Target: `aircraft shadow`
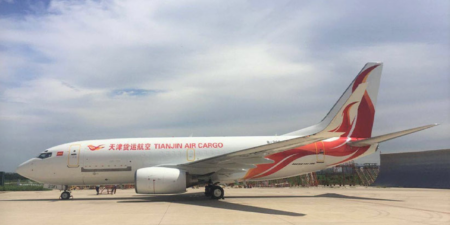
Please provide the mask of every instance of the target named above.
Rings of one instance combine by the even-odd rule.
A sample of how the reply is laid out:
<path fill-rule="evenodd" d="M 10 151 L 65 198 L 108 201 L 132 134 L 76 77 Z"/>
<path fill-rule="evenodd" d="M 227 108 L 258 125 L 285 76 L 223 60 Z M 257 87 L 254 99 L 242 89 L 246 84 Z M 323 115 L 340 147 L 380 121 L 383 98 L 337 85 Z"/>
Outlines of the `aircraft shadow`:
<path fill-rule="evenodd" d="M 213 200 L 209 198 L 205 197 L 203 193 L 188 193 L 190 194 L 168 195 L 156 195 L 152 196 L 140 195 L 135 195 L 131 197 L 122 197 L 100 198 L 93 197 L 91 198 L 75 198 L 66 201 L 117 201 L 117 203 L 140 203 L 163 202 L 170 202 L 182 204 L 201 206 L 205 207 L 251 212 L 257 213 L 278 215 L 291 216 L 305 216 L 305 214 L 286 211 L 266 208 L 254 206 L 244 205 L 236 203 L 233 203 L 221 200 Z M 37 202 L 41 201 L 48 202 L 53 202 L 64 201 L 57 199 L 14 199 L 12 200 L 0 200 L 0 201 Z"/>
<path fill-rule="evenodd" d="M 349 196 L 331 193 L 329 193 L 313 196 L 282 196 L 278 195 L 268 196 L 228 196 L 223 200 L 215 200 L 205 197 L 203 193 L 186 193 L 188 194 L 170 195 L 154 195 L 150 196 L 144 195 L 134 195 L 130 197 L 117 197 L 99 198 L 95 195 L 91 198 L 74 198 L 68 201 L 117 201 L 117 203 L 130 203 L 128 204 L 139 203 L 164 202 L 170 202 L 182 204 L 201 206 L 206 207 L 233 210 L 266 214 L 290 216 L 304 216 L 306 214 L 266 208 L 256 206 L 252 206 L 229 202 L 225 201 L 228 199 L 259 199 L 282 198 L 296 198 L 300 199 L 307 198 L 336 198 L 356 200 L 392 201 L 397 201 L 399 200 L 372 198 Z M 55 199 L 17 199 L 15 200 L 0 200 L 1 201 L 31 201 L 29 202 L 38 201 L 57 202 L 63 200 Z"/>
<path fill-rule="evenodd" d="M 307 214 L 293 212 L 274 209 L 265 208 L 256 206 L 245 205 L 237 203 L 228 202 L 226 201 L 227 197 L 223 200 L 213 200 L 207 197 L 205 197 L 203 193 L 188 193 L 190 194 L 172 195 L 164 195 L 148 196 L 144 197 L 137 195 L 141 198 L 137 198 L 129 199 L 121 201 L 117 201 L 117 203 L 140 203 L 163 202 L 169 202 L 190 205 L 201 206 L 203 207 L 214 208 L 232 210 L 258 213 L 267 214 L 289 216 L 304 216 Z"/>
<path fill-rule="evenodd" d="M 226 198 L 244 198 L 242 199 L 249 198 L 256 198 L 254 199 L 262 198 L 260 199 L 269 198 L 322 198 L 320 197 L 327 198 L 339 198 L 343 199 L 362 200 L 367 200 L 386 201 L 398 201 L 400 200 L 389 199 L 373 198 L 363 197 L 349 196 L 332 193 L 328 193 L 319 195 L 311 196 L 283 196 L 279 195 L 273 196 L 230 196 Z"/>

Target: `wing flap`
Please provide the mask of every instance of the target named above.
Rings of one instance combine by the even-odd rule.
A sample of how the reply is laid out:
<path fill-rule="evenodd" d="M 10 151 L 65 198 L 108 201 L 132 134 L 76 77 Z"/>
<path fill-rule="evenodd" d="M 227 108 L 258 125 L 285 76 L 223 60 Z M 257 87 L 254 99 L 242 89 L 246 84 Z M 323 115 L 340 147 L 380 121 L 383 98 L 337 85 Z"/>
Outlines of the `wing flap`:
<path fill-rule="evenodd" d="M 189 165 L 189 167 L 196 168 L 209 168 L 228 169 L 246 169 L 255 168 L 256 166 L 252 164 L 231 163 L 214 164 L 210 163 L 199 163 L 197 164 Z"/>
<path fill-rule="evenodd" d="M 219 162 L 219 164 L 224 163 L 233 162 L 243 164 L 270 164 L 276 162 L 273 160 L 261 157 L 245 158 L 237 157 L 239 158 L 234 158 L 227 160 L 223 162 Z"/>

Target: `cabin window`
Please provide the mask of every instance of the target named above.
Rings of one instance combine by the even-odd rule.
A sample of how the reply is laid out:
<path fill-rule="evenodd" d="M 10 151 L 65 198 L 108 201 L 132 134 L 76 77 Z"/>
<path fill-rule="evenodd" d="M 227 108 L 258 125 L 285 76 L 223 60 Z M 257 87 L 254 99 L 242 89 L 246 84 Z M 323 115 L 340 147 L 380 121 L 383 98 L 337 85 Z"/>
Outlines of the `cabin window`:
<path fill-rule="evenodd" d="M 44 159 L 52 156 L 52 155 L 51 151 L 50 153 L 42 153 L 36 158 L 39 158 Z"/>

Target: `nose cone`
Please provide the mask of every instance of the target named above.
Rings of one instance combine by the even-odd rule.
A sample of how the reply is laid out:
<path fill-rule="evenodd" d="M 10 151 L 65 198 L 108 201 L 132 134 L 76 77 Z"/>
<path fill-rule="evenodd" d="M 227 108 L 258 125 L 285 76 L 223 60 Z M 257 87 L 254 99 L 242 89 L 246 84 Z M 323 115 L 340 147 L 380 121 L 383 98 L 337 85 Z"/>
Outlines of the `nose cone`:
<path fill-rule="evenodd" d="M 16 173 L 20 174 L 22 176 L 32 179 L 33 171 L 34 173 L 33 159 L 31 159 L 19 165 L 17 169 L 16 168 Z"/>

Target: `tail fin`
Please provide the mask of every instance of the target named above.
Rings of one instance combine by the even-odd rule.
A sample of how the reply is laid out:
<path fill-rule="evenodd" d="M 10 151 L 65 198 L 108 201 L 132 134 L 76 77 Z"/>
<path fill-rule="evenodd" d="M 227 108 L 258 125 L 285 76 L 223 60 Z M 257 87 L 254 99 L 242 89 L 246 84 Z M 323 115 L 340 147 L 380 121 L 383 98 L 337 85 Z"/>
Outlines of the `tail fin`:
<path fill-rule="evenodd" d="M 378 92 L 380 80 L 383 64 L 374 62 L 366 64 L 349 86 L 332 108 L 319 124 L 300 130 L 289 133 L 284 135 L 291 136 L 301 136 L 314 134 L 323 131 L 336 133 L 337 136 L 345 136 L 363 138 L 369 138 L 371 136 L 375 113 L 375 108 Z M 364 89 L 362 93 L 355 93 L 362 90 L 363 87 Z M 361 88 L 357 88 L 363 84 Z"/>

